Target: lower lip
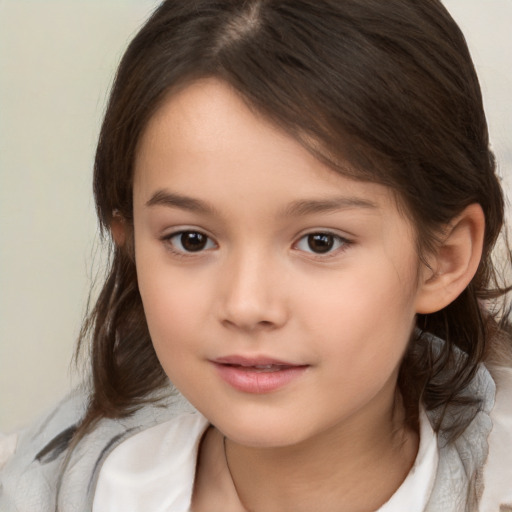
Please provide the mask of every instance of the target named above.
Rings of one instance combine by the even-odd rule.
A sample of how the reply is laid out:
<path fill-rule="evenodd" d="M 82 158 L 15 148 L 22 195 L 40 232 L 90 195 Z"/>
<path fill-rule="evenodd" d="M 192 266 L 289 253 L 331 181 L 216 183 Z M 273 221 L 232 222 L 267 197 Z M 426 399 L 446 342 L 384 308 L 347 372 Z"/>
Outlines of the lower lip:
<path fill-rule="evenodd" d="M 302 376 L 309 366 L 298 366 L 286 367 L 273 371 L 266 371 L 254 369 L 249 367 L 235 366 L 225 364 L 213 363 L 221 378 L 231 386 L 236 389 L 243 392 L 257 394 L 263 394 L 273 392 L 283 387 Z"/>

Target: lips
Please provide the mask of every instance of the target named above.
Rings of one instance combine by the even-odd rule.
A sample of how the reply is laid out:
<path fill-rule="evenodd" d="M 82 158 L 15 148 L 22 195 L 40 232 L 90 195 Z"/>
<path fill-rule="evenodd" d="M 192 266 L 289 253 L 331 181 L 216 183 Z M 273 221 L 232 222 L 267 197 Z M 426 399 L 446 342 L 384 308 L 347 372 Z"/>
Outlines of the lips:
<path fill-rule="evenodd" d="M 212 362 L 220 377 L 228 384 L 235 389 L 246 393 L 259 394 L 270 393 L 284 387 L 301 376 L 309 366 L 296 364 L 265 357 L 251 358 L 239 356 L 229 356 L 214 360 Z"/>

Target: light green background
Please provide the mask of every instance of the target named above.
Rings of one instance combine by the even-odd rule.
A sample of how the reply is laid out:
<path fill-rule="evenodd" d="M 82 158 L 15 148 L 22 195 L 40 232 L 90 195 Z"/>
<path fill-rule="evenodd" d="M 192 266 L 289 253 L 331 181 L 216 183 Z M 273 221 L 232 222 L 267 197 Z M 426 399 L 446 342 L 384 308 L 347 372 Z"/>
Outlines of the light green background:
<path fill-rule="evenodd" d="M 94 262 L 101 261 L 90 184 L 94 148 L 107 93 L 115 67 L 127 42 L 157 3 L 153 0 L 0 0 L 0 431 L 7 432 L 19 427 L 49 407 L 79 379 L 70 368 L 70 362 L 93 272 Z M 512 174 L 512 0 L 447 0 L 446 4 L 465 32 L 481 77 L 493 143 L 505 178 Z"/>

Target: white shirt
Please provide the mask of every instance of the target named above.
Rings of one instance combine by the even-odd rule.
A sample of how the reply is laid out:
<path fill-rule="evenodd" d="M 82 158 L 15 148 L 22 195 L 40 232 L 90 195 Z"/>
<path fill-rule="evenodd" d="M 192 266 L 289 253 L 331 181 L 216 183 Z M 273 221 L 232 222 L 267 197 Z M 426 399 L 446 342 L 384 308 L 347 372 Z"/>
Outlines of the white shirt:
<path fill-rule="evenodd" d="M 104 463 L 99 475 L 92 512 L 189 512 L 194 481 L 199 442 L 208 425 L 206 418 L 196 412 L 182 414 L 169 421 L 143 431 L 126 440 L 113 450 Z M 420 441 L 419 450 L 414 464 L 410 472 L 400 487 L 386 504 L 381 507 L 377 512 L 423 512 L 434 484 L 438 461 L 437 438 L 425 413 L 421 410 L 420 419 Z"/>

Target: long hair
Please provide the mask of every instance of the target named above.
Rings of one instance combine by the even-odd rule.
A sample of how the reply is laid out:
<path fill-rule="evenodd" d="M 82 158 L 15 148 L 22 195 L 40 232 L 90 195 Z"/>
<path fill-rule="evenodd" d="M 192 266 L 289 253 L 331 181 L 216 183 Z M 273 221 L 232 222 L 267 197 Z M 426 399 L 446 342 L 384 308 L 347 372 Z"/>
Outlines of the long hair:
<path fill-rule="evenodd" d="M 435 246 L 435 234 L 467 206 L 478 202 L 485 213 L 485 237 L 481 262 L 472 282 L 454 302 L 436 314 L 418 316 L 416 330 L 401 366 L 399 381 L 410 423 L 414 423 L 420 399 L 427 409 L 472 403 L 461 395 L 480 363 L 495 354 L 496 340 L 509 339 L 488 303 L 504 294 L 490 256 L 503 224 L 504 202 L 489 142 L 479 83 L 463 34 L 439 0 L 168 0 L 160 5 L 132 41 L 120 63 L 100 133 L 94 168 L 94 191 L 98 216 L 104 233 L 108 236 L 114 213 L 126 221 L 129 233 L 133 220 L 132 189 L 134 159 L 139 141 L 150 118 L 168 96 L 201 77 L 215 77 L 231 85 L 249 105 L 303 144 L 313 154 L 339 172 L 355 179 L 371 181 L 390 187 L 416 228 L 419 258 Z M 84 324 L 78 347 L 89 347 L 91 362 L 91 395 L 88 412 L 78 432 L 78 438 L 102 417 L 124 417 L 166 389 L 168 382 L 153 349 L 138 288 L 131 239 L 124 246 L 113 248 L 104 287 Z M 445 339 L 442 349 L 434 352 L 424 333 Z"/>

